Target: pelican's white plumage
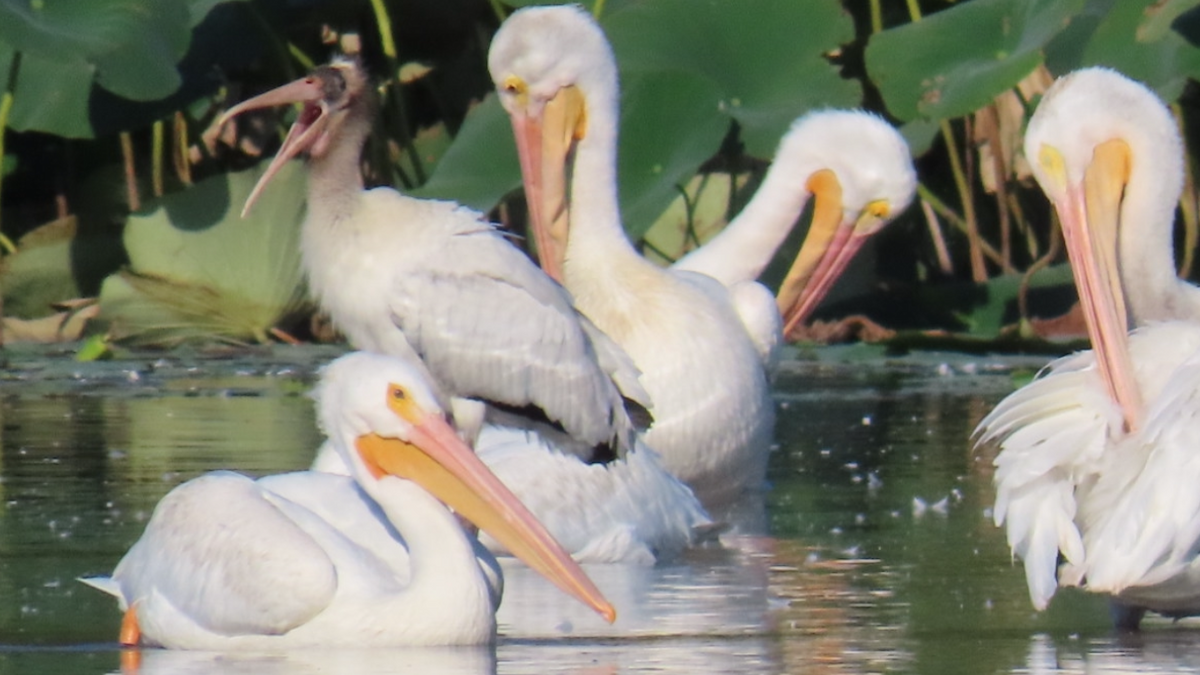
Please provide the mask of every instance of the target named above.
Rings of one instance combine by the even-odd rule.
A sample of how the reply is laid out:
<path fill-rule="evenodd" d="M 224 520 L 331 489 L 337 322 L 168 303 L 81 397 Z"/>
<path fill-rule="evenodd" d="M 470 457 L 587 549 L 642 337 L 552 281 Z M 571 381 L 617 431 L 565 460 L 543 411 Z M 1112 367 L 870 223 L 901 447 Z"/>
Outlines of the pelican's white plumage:
<path fill-rule="evenodd" d="M 474 443 L 477 456 L 523 503 L 578 563 L 623 563 L 650 565 L 673 558 L 686 548 L 711 538 L 717 528 L 690 489 L 663 469 L 657 454 L 640 443 L 622 458 L 602 463 L 584 463 L 561 447 L 551 435 L 523 427 L 489 423 L 483 426 Z M 327 442 L 318 453 L 311 470 L 344 475 L 348 472 L 337 451 Z M 482 532 L 481 540 L 488 549 L 498 554 L 507 552 L 499 542 Z"/>
<path fill-rule="evenodd" d="M 558 206 L 544 204 L 561 175 L 566 150 L 546 161 L 542 153 L 555 151 L 552 140 L 576 140 L 571 178 L 569 212 L 570 236 L 538 234 L 539 251 L 550 274 L 562 278 L 579 309 L 626 351 L 643 374 L 642 383 L 653 399 L 655 420 L 643 439 L 661 454 L 664 465 L 710 505 L 730 501 L 745 490 L 761 488 L 773 430 L 774 410 L 761 360 L 724 286 L 710 277 L 692 272 L 663 270 L 642 258 L 626 238 L 618 211 L 616 190 L 617 76 L 613 55 L 602 31 L 585 11 L 577 7 L 530 7 L 515 12 L 499 29 L 489 51 L 489 69 L 516 131 L 535 233 L 554 229 Z M 580 105 L 585 112 L 556 131 L 562 106 Z"/>
<path fill-rule="evenodd" d="M 118 565 L 111 578 L 88 582 L 117 596 L 126 615 L 122 641 L 189 649 L 282 649 L 299 647 L 475 644 L 492 640 L 500 588 L 498 566 L 465 532 L 455 516 L 427 488 L 485 529 L 492 529 L 511 546 L 518 544 L 519 555 L 611 618 L 611 609 L 583 574 L 449 428 L 420 369 L 390 357 L 355 352 L 327 366 L 318 392 L 320 421 L 349 473 L 349 477 L 310 471 L 255 480 L 229 472 L 210 473 L 173 489 L 157 506 L 144 533 Z"/>
<path fill-rule="evenodd" d="M 576 560 L 582 563 L 632 563 L 646 565 L 676 557 L 682 550 L 707 538 L 715 526 L 690 489 L 663 469 L 658 454 L 641 445 L 621 459 L 608 463 L 584 464 L 557 449 L 547 438 L 525 429 L 486 424 L 475 445 L 478 456 L 523 502 Z M 492 538 L 485 536 L 480 539 L 493 551 L 502 550 Z"/>
<path fill-rule="evenodd" d="M 1079 184 L 1098 144 L 1117 138 L 1125 139 L 1135 154 L 1135 165 L 1124 188 L 1120 207 L 1123 221 L 1139 226 L 1123 228 L 1118 232 L 1120 269 L 1132 319 L 1137 326 L 1156 320 L 1200 318 L 1200 289 L 1176 277 L 1173 240 L 1175 210 L 1183 187 L 1185 149 L 1173 116 L 1145 87 L 1103 68 L 1081 70 L 1061 78 L 1064 83 L 1054 89 L 1039 107 L 1042 123 L 1028 127 L 1026 147 L 1054 144 L 1062 156 L 1071 181 Z M 1030 156 L 1036 174 L 1042 170 Z M 1087 90 L 1093 95 L 1071 94 Z"/>
<path fill-rule="evenodd" d="M 306 107 L 245 208 L 285 161 L 302 152 L 308 152 L 308 210 L 302 229 L 302 257 L 311 292 L 355 348 L 422 360 L 442 390 L 453 396 L 492 401 L 511 407 L 535 406 L 587 448 L 606 445 L 619 454 L 634 435 L 625 405 L 627 399 L 650 407 L 631 362 L 573 308 L 569 296 L 478 213 L 450 202 L 414 199 L 387 188 L 364 190 L 359 161 L 375 109 L 375 95 L 357 61 L 335 61 L 302 79 L 244 102 L 227 112 L 228 119 L 247 110 L 297 101 Z"/>
<path fill-rule="evenodd" d="M 526 441 L 516 467 L 513 435 L 503 441 L 506 475 L 518 494 L 558 535 L 572 542 L 570 552 L 588 562 L 646 561 L 646 552 L 673 553 L 711 523 L 693 494 L 663 470 L 636 437 L 626 403 L 651 407 L 636 368 L 622 350 L 574 309 L 566 292 L 476 213 L 449 202 L 413 199 L 386 187 L 364 191 L 358 161 L 373 109 L 371 91 L 357 63 L 337 61 L 306 78 L 241 104 L 229 114 L 298 98 L 307 105 L 272 166 L 303 150 L 309 151 L 309 202 L 302 240 L 304 262 L 313 293 L 355 347 L 415 360 L 418 353 L 435 380 L 448 394 L 480 398 L 502 406 L 488 411 L 489 424 L 533 427 L 538 433 L 513 432 Z M 528 405 L 539 408 L 561 431 L 523 416 Z M 625 549 L 605 544 L 617 530 L 636 534 Z M 321 451 L 316 466 L 340 472 L 335 452 Z M 471 437 L 484 427 L 482 418 L 468 423 Z M 482 443 L 478 455 L 490 464 L 493 453 Z M 556 485 L 556 501 L 536 492 Z M 580 488 L 564 494 L 567 484 Z M 455 407 L 460 424 L 463 407 Z"/>
<path fill-rule="evenodd" d="M 908 206 L 915 192 L 916 178 L 907 144 L 899 133 L 879 116 L 864 111 L 826 110 L 809 113 L 796 120 L 781 140 L 769 170 L 749 203 L 717 236 L 677 261 L 671 268 L 703 273 L 724 284 L 765 362 L 769 364 L 782 331 L 781 311 L 793 329 L 807 319 L 862 243 Z M 816 202 L 812 224 L 797 259 L 781 287 L 778 301 L 757 281 L 796 222 L 811 196 Z"/>
<path fill-rule="evenodd" d="M 1063 76 L 1047 93 L 1029 124 L 1025 147 L 1037 179 L 1060 213 L 1094 349 L 1055 362 L 1041 378 L 1009 396 L 979 425 L 980 442 L 998 442 L 996 522 L 1005 526 L 1010 545 L 1023 562 L 1033 605 L 1044 609 L 1060 584 L 1079 586 L 1115 597 L 1119 625 L 1135 628 L 1145 609 L 1181 616 L 1200 611 L 1200 495 L 1194 488 L 1200 480 L 1200 394 L 1200 320 L 1187 309 L 1196 290 L 1175 278 L 1170 236 L 1174 205 L 1181 185 L 1181 143 L 1170 114 L 1150 90 L 1112 71 L 1096 68 Z M 1126 303 L 1139 328 L 1126 336 Z"/>

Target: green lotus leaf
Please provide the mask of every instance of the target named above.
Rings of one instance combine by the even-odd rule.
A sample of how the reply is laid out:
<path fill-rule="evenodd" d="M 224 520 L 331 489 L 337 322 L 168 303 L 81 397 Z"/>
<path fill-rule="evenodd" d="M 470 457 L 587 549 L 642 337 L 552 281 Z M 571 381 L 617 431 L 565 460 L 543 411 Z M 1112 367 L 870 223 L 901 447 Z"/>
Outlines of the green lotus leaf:
<path fill-rule="evenodd" d="M 123 255 L 119 238 L 114 235 L 87 233 L 79 234 L 76 216 L 67 216 L 40 226 L 21 237 L 16 244 L 17 251 L 0 260 L 0 276 L 3 282 L 3 304 L 5 316 L 23 319 L 33 319 L 53 314 L 53 304 L 94 294 L 101 278 L 120 265 Z"/>
<path fill-rule="evenodd" d="M 17 252 L 5 257 L 0 267 L 3 279 L 4 312 L 8 316 L 30 319 L 52 314 L 51 305 L 56 302 L 79 297 L 81 293 L 71 271 L 70 250 L 76 229 L 75 217 L 66 217 L 42 226 L 23 237 L 18 244 Z"/>
<path fill-rule="evenodd" d="M 106 280 L 100 293 L 101 319 L 109 323 L 115 337 L 135 342 L 172 343 L 204 338 L 266 341 L 269 330 L 305 307 L 299 252 L 299 230 L 305 211 L 304 201 L 294 197 L 305 192 L 305 172 L 299 161 L 284 166 L 244 221 L 237 214 L 264 169 L 215 176 L 185 191 L 167 196 L 148 212 L 130 217 L 124 237 L 131 268 Z"/>
<path fill-rule="evenodd" d="M 710 81 L 690 73 L 651 72 L 630 80 L 622 96 L 620 145 L 618 160 L 619 194 L 624 225 L 631 239 L 639 240 L 679 194 L 680 186 L 686 184 L 703 162 L 715 153 L 728 130 L 729 120 L 705 107 L 688 105 L 688 101 L 714 97 L 719 93 Z"/>
<path fill-rule="evenodd" d="M 1061 74 L 1086 66 L 1108 66 L 1144 83 L 1168 101 L 1177 100 L 1189 78 L 1200 78 L 1200 51 L 1170 27 L 1170 21 L 1184 11 L 1200 3 L 1194 0 L 1183 3 L 1164 3 L 1159 0 L 1090 0 L 1079 20 L 1047 46 L 1047 64 L 1054 73 Z"/>
<path fill-rule="evenodd" d="M 891 114 L 905 121 L 921 117 L 933 120 L 963 116 L 989 104 L 996 95 L 1014 86 L 1042 62 L 1042 50 L 1082 9 L 1084 0 L 974 0 L 959 4 L 918 21 L 884 31 L 871 38 L 866 50 L 866 64 L 868 73 L 881 92 Z"/>
<path fill-rule="evenodd" d="M 467 115 L 454 140 L 446 150 L 426 183 L 409 193 L 416 197 L 451 199 L 481 211 L 487 211 L 505 195 L 521 186 L 520 169 L 511 125 L 496 96 L 490 96 L 482 103 L 474 107 Z"/>
<path fill-rule="evenodd" d="M 57 61 L 35 53 L 26 53 L 21 56 L 19 76 L 9 120 L 9 127 L 17 131 L 42 131 L 72 138 L 88 138 L 93 135 L 88 115 L 89 97 L 96 69 L 83 60 Z M 15 51 L 6 48 L 0 42 L 0 73 L 8 74 Z"/>
<path fill-rule="evenodd" d="M 182 80 L 176 66 L 189 47 L 192 27 L 199 24 L 215 5 L 233 0 L 0 0 L 0 87 L 7 83 L 14 54 L 21 53 L 9 125 L 17 131 L 36 130 L 71 138 L 90 138 L 95 134 L 89 116 L 93 85 L 98 86 L 118 96 L 135 101 L 151 101 L 165 98 L 178 90 Z"/>
<path fill-rule="evenodd" d="M 643 73 L 678 73 L 701 77 L 712 82 L 716 93 L 677 100 L 676 106 L 695 106 L 715 117 L 729 117 L 739 121 L 741 136 L 750 155 L 770 158 L 781 136 L 796 117 L 813 108 L 854 106 L 860 104 L 862 92 L 857 81 L 844 79 L 826 57 L 854 39 L 853 21 L 838 2 L 777 0 L 696 3 L 692 0 L 660 0 L 650 3 L 637 3 L 607 14 L 603 22 L 619 62 L 627 90 Z M 677 98 L 671 92 L 659 101 L 666 104 Z"/>
<path fill-rule="evenodd" d="M 40 55 L 63 63 L 82 62 L 96 65 L 98 83 L 116 94 L 135 100 L 151 100 L 167 96 L 179 86 L 180 80 L 174 65 L 186 51 L 190 37 L 190 17 L 187 4 L 182 0 L 0 0 L 0 42 L 22 53 Z"/>
<path fill-rule="evenodd" d="M 862 98 L 858 83 L 843 78 L 825 56 L 853 38 L 853 22 L 836 1 L 824 0 L 799 3 L 790 0 L 720 1 L 664 0 L 653 3 L 608 3 L 601 18 L 621 68 L 622 88 L 619 159 L 620 195 L 623 218 L 631 236 L 638 238 L 673 200 L 702 163 L 716 153 L 732 119 L 738 121 L 741 137 L 750 153 L 769 159 L 789 122 L 812 108 L 857 105 Z M 455 199 L 484 211 L 519 185 L 519 170 L 510 126 L 491 96 L 468 115 L 456 139 L 419 195 Z"/>
<path fill-rule="evenodd" d="M 218 5 L 228 2 L 247 2 L 250 0 L 186 0 L 186 5 L 188 6 L 190 18 L 190 26 L 193 28 L 201 23 L 208 14 L 213 9 Z"/>

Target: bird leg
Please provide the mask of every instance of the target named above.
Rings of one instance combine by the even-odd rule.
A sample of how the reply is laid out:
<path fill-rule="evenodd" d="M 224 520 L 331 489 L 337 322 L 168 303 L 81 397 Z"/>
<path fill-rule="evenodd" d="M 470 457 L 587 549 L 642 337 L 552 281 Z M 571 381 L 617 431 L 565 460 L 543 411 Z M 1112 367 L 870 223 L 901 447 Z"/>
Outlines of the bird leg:
<path fill-rule="evenodd" d="M 140 629 L 136 613 L 136 607 L 131 605 L 125 612 L 121 624 L 119 636 L 119 643 L 123 646 L 137 646 L 140 640 Z"/>

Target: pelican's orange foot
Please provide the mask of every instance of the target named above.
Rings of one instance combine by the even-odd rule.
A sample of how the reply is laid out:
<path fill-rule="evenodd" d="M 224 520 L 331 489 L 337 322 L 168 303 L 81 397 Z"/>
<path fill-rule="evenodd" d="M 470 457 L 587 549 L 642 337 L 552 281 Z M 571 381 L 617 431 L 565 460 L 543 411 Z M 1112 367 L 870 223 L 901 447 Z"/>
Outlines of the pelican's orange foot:
<path fill-rule="evenodd" d="M 124 614 L 119 635 L 119 643 L 123 646 L 137 646 L 140 640 L 140 630 L 136 614 L 136 610 L 134 606 L 130 606 Z"/>
<path fill-rule="evenodd" d="M 141 654 L 140 649 L 134 648 L 127 648 L 121 650 L 120 659 L 120 667 L 122 675 L 136 675 L 140 672 L 141 658 Z"/>

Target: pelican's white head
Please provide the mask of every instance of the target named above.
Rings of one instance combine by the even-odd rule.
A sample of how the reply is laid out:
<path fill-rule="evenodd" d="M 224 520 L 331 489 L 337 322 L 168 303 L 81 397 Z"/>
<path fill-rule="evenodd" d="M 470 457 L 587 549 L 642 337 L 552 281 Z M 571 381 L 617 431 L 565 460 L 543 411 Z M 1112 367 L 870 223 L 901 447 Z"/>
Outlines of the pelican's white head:
<path fill-rule="evenodd" d="M 333 361 L 322 369 L 320 382 L 312 394 L 318 405 L 318 423 L 326 434 L 332 436 L 343 434 L 356 437 L 371 433 L 407 441 L 411 439 L 413 426 L 426 417 L 444 415 L 435 392 L 420 369 L 400 358 L 365 352 L 353 352 Z"/>
<path fill-rule="evenodd" d="M 1200 291 L 1176 277 L 1173 240 L 1175 212 L 1184 182 L 1184 145 L 1172 114 L 1155 93 L 1143 85 L 1107 68 L 1086 68 L 1061 77 L 1049 88 L 1027 126 L 1024 149 L 1038 182 L 1059 213 L 1066 233 L 1068 226 L 1085 227 L 1109 254 L 1119 258 L 1119 275 L 1135 325 L 1148 321 L 1193 318 L 1200 310 Z"/>
<path fill-rule="evenodd" d="M 861 234 L 871 234 L 890 219 L 907 208 L 915 194 L 916 177 L 907 143 L 894 127 L 876 114 L 858 110 L 823 110 L 809 113 L 797 119 L 781 140 L 772 166 L 794 173 L 797 186 L 811 179 L 813 173 L 825 169 L 835 176 L 840 186 L 843 221 L 854 222 L 866 211 L 871 210 L 882 219 L 871 231 Z"/>
<path fill-rule="evenodd" d="M 1140 83 L 1130 79 L 1111 69 L 1096 67 L 1079 70 L 1060 77 L 1044 95 L 1028 125 L 1025 137 L 1024 150 L 1038 182 L 1051 200 L 1057 202 L 1064 196 L 1067 185 L 1082 185 L 1085 170 L 1092 162 L 1096 147 L 1110 140 L 1122 140 L 1129 146 L 1132 160 L 1157 170 L 1140 172 L 1137 166 L 1130 166 L 1130 183 L 1142 175 L 1155 174 L 1157 188 L 1163 199 L 1172 204 L 1177 201 L 1183 185 L 1183 145 L 1175 123 L 1168 109 L 1155 93 Z"/>
<path fill-rule="evenodd" d="M 812 313 L 864 242 L 909 206 L 915 193 L 916 177 L 908 147 L 902 136 L 881 117 L 864 111 L 830 110 L 809 113 L 795 121 L 781 141 L 767 181 L 784 180 L 791 190 L 810 192 L 815 203 L 809 234 L 781 286 L 776 300 L 785 322 L 784 336 L 790 336 Z"/>
<path fill-rule="evenodd" d="M 1046 93 L 1028 125 L 1024 147 L 1036 179 L 1059 214 L 1062 230 L 1099 370 L 1110 396 L 1122 407 L 1128 429 L 1136 429 L 1143 407 L 1127 345 L 1129 307 L 1135 318 L 1161 318 L 1178 295 L 1169 292 L 1181 286 L 1175 276 L 1171 239 L 1174 209 L 1182 187 L 1182 145 L 1172 116 L 1156 95 L 1147 88 L 1109 69 L 1087 68 L 1059 78 Z"/>
<path fill-rule="evenodd" d="M 341 357 L 324 368 L 316 392 L 319 421 L 357 482 L 386 510 L 396 492 L 392 477 L 411 481 L 501 542 L 507 549 L 564 590 L 612 621 L 616 612 L 586 575 L 512 492 L 476 457 L 445 419 L 432 388 L 417 365 L 391 356 L 358 352 Z"/>
<path fill-rule="evenodd" d="M 579 196 L 570 193 L 568 164 L 590 153 L 572 153 L 583 143 L 593 149 L 588 187 L 607 196 L 587 215 L 619 225 L 619 215 L 615 211 L 615 151 L 617 127 L 617 71 L 615 59 L 602 29 L 585 10 L 577 6 L 529 7 L 513 13 L 494 35 L 487 62 L 501 103 L 511 119 L 521 165 L 531 227 L 541 265 L 552 278 L 562 282 L 569 227 L 568 199 Z"/>
<path fill-rule="evenodd" d="M 529 7 L 514 12 L 502 25 L 493 38 L 488 56 L 489 70 L 503 106 L 510 115 L 517 113 L 533 114 L 538 112 L 563 89 L 576 86 L 585 92 L 600 90 L 615 92 L 617 85 L 616 62 L 604 32 L 587 11 L 576 5 Z"/>

